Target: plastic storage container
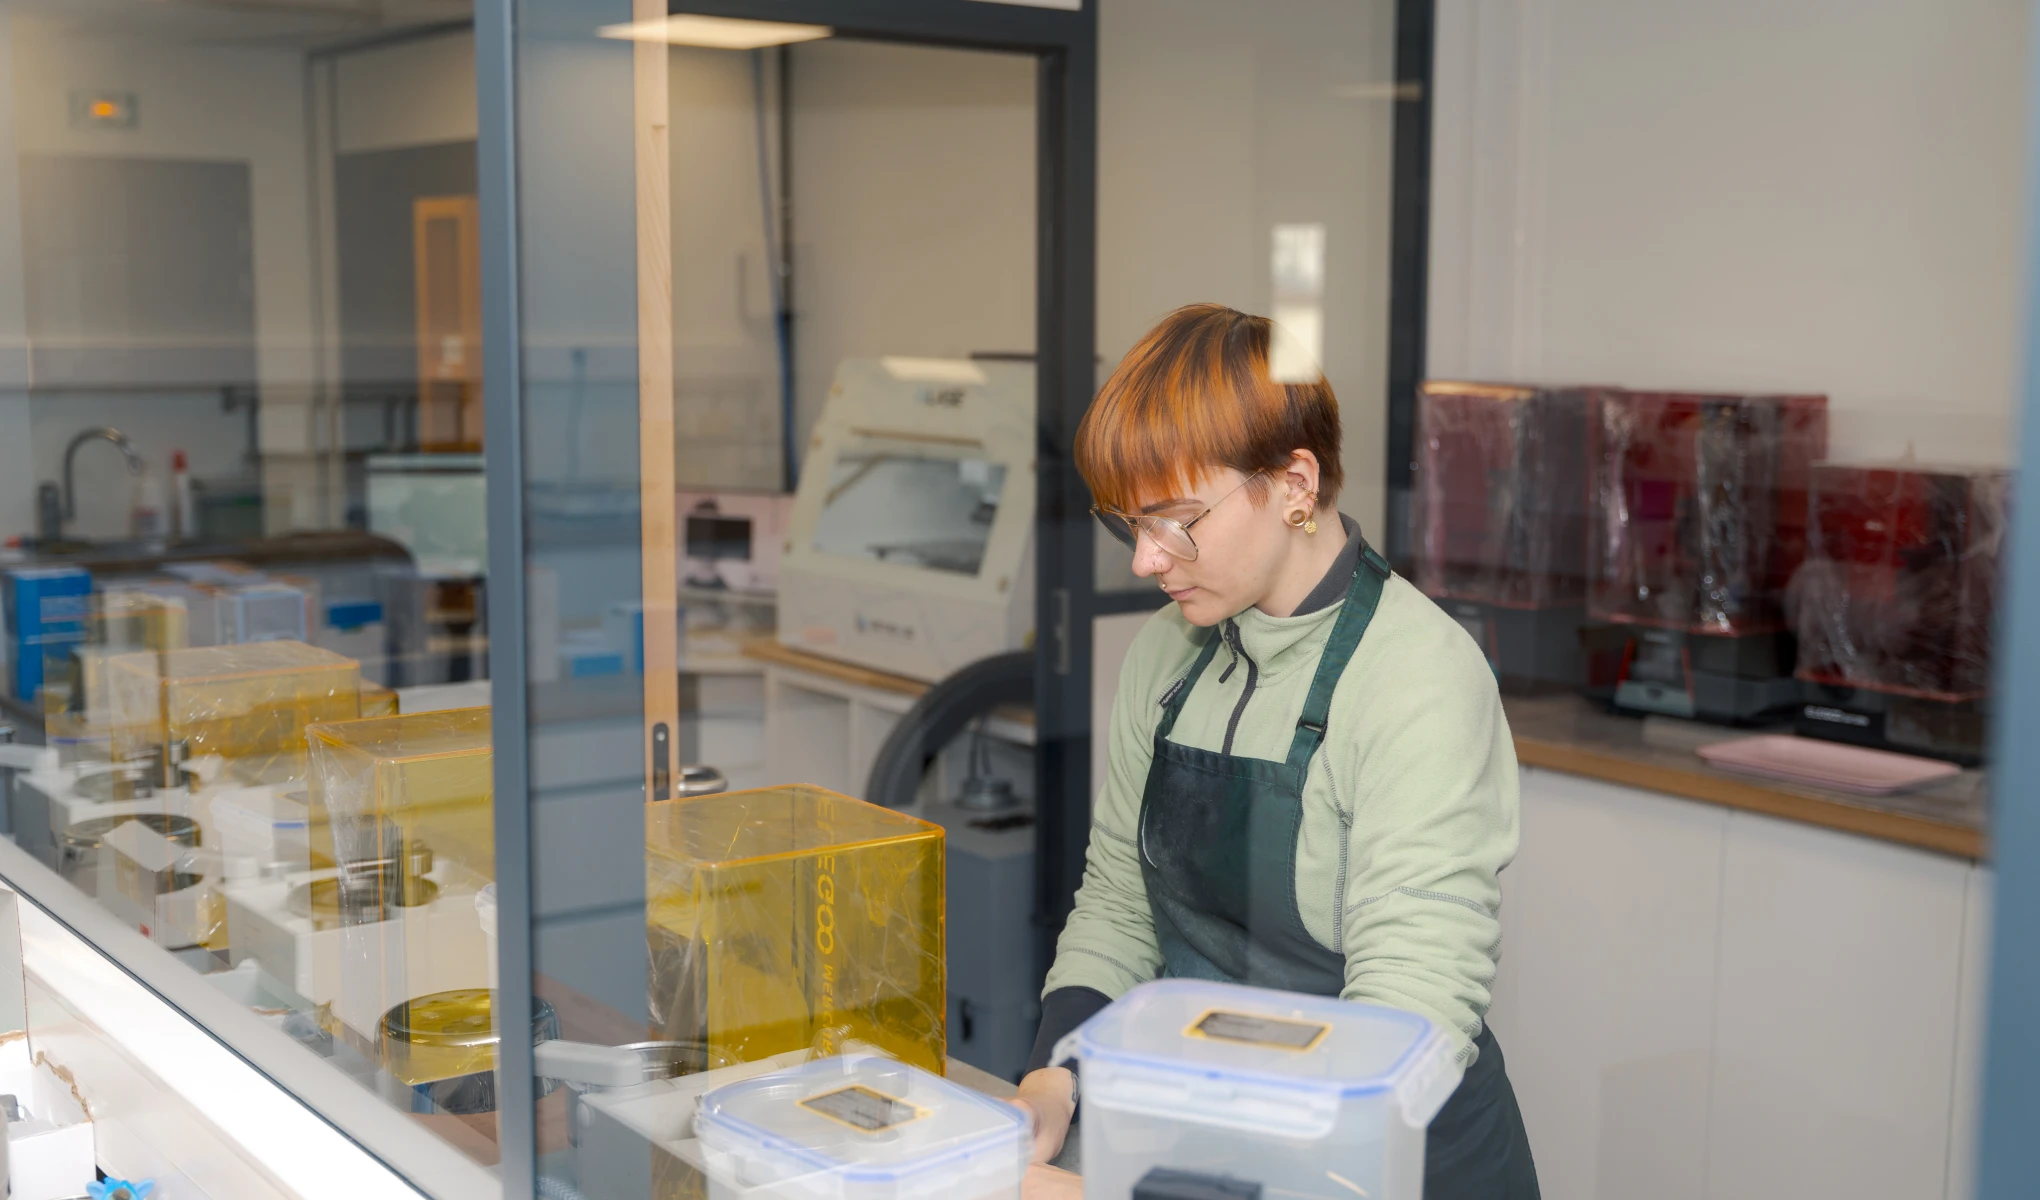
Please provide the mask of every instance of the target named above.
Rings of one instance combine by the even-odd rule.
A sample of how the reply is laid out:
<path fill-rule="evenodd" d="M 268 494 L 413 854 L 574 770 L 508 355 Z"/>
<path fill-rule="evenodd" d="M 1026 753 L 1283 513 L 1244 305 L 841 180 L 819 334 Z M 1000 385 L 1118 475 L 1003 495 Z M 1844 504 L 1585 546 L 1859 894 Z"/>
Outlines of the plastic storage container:
<path fill-rule="evenodd" d="M 945 1056 L 944 841 L 941 827 L 819 788 L 793 785 L 646 804 L 647 890 L 651 1018 L 659 1038 L 701 1048 L 700 1063 L 749 1062 L 795 1049 L 837 1054 L 853 1040 L 929 1070 L 942 1071 Z"/>
<path fill-rule="evenodd" d="M 1282 1197 L 1286 1200 L 1417 1200 L 1422 1192 L 1426 1128 L 1462 1077 L 1446 1033 L 1416 1014 L 1347 1001 L 1201 981 L 1171 980 L 1141 985 L 1098 1014 L 1057 1045 L 1056 1061 L 1081 1060 L 1086 1200 L 1202 1200 L 1206 1197 Z"/>
<path fill-rule="evenodd" d="M 216 754 L 231 763 L 245 781 L 276 782 L 303 777 L 305 727 L 314 722 L 354 719 L 359 714 L 359 669 L 355 661 L 296 640 L 119 655 L 105 664 L 112 707 L 114 754 L 121 761 L 146 760 L 168 749 L 181 761 Z"/>
<path fill-rule="evenodd" d="M 824 1058 L 794 1068 L 719 1087 L 702 1097 L 695 1125 L 708 1178 L 709 1200 L 899 1200 L 940 1197 L 944 1200 L 1007 1200 L 1018 1197 L 1032 1137 L 1027 1121 L 1019 1109 L 975 1093 L 918 1068 L 873 1054 Z"/>

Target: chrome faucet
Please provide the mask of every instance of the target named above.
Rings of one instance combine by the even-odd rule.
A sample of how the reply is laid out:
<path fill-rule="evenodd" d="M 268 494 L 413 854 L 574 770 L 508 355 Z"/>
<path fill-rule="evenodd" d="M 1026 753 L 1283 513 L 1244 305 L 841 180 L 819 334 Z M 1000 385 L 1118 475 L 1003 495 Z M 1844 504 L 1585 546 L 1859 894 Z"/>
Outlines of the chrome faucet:
<path fill-rule="evenodd" d="M 145 460 L 123 433 L 111 427 L 95 427 L 80 432 L 68 443 L 63 460 L 63 515 L 66 520 L 76 519 L 76 501 L 74 481 L 74 461 L 76 453 L 86 443 L 95 440 L 104 440 L 116 446 L 125 455 L 130 475 L 141 475 L 145 469 Z"/>

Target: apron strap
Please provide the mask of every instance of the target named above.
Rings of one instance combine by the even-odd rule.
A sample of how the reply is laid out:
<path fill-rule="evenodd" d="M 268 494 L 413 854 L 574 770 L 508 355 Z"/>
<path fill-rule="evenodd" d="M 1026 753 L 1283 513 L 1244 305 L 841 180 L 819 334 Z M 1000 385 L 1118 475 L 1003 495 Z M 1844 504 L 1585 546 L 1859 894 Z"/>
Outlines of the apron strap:
<path fill-rule="evenodd" d="M 1330 706 L 1336 687 L 1375 614 L 1384 586 L 1392 570 L 1372 547 L 1362 542 L 1360 562 L 1341 611 L 1325 645 L 1299 720 L 1287 764 L 1303 772 L 1324 740 Z"/>
<path fill-rule="evenodd" d="M 1206 639 L 1203 648 L 1190 670 L 1163 698 L 1164 715 L 1156 731 L 1156 739 L 1166 739 L 1172 731 L 1190 692 L 1208 665 L 1212 661 L 1221 640 L 1216 626 Z"/>

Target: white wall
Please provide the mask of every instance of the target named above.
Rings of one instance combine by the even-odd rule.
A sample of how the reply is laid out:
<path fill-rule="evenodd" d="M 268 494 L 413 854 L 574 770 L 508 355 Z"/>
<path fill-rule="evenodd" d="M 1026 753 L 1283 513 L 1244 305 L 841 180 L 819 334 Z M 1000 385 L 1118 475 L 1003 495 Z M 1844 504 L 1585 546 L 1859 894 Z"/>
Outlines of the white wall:
<path fill-rule="evenodd" d="M 1163 314 L 1184 303 L 1209 299 L 1263 314 L 1271 308 L 1270 251 L 1274 224 L 1317 221 L 1328 225 L 1325 369 L 1341 399 L 1348 487 L 1338 503 L 1374 532 L 1383 511 L 1394 7 L 1385 0 L 1285 0 L 1249 6 L 1230 0 L 1118 0 L 1101 8 L 1097 333 L 1102 375 Z M 836 362 L 848 353 L 952 353 L 1033 347 L 1035 65 L 1026 58 L 826 41 L 793 50 L 793 158 L 799 429 L 811 425 Z"/>
<path fill-rule="evenodd" d="M 767 490 L 780 489 L 780 377 L 765 232 L 766 208 L 759 170 L 759 107 L 750 53 L 674 47 L 669 74 L 675 376 L 676 475 L 681 486 Z M 777 58 L 769 53 L 761 59 L 767 162 L 776 179 L 779 170 Z"/>
<path fill-rule="evenodd" d="M 303 61 L 297 52 L 60 35 L 45 27 L 17 19 L 13 46 L 15 153 L 247 161 L 251 169 L 258 382 L 263 392 L 263 446 L 280 451 L 302 451 L 309 442 L 307 397 L 314 373 Z M 217 397 L 207 405 L 178 399 L 175 413 L 102 397 L 72 395 L 36 400 L 33 479 L 6 483 L 8 513 L 25 490 L 32 505 L 34 479 L 53 479 L 69 433 L 123 415 L 155 470 L 167 469 L 167 452 L 178 444 L 205 458 L 221 450 L 237 454 L 245 438 L 241 416 L 220 412 Z M 136 93 L 140 121 L 133 130 L 74 129 L 69 112 L 71 92 L 83 88 L 115 88 Z M 102 536 L 125 532 L 127 497 L 123 487 L 81 493 L 78 532 Z M 284 510 L 271 517 L 285 527 L 297 523 L 296 500 L 315 506 L 317 497 L 285 489 Z M 26 529 L 32 507 L 8 523 Z M 90 478 L 103 480 L 108 463 L 95 463 Z"/>
<path fill-rule="evenodd" d="M 831 40 L 792 49 L 791 184 L 794 236 L 797 427 L 804 435 L 818 415 L 837 362 L 846 357 L 885 354 L 963 356 L 975 351 L 1033 351 L 1035 288 L 1035 63 L 1021 56 Z"/>
<path fill-rule="evenodd" d="M 477 137 L 477 96 L 472 32 L 462 31 L 340 55 L 334 59 L 335 87 L 334 117 L 336 150 L 341 154 L 473 140 Z"/>
<path fill-rule="evenodd" d="M 0 539 L 33 531 L 36 472 L 27 385 L 30 381 L 18 171 L 0 172 Z M 11 12 L 0 8 L 0 164 L 15 162 L 16 122 L 14 118 L 14 44 L 18 22 Z"/>
<path fill-rule="evenodd" d="M 1891 457 L 1912 444 L 1921 458 L 2003 464 L 2010 452 L 2022 262 L 2029 6 L 2010 0 L 1816 0 L 1638 4 L 1630 0 L 1441 0 L 1436 94 L 1428 373 L 1715 389 L 1803 389 L 1829 393 L 1834 457 Z"/>
<path fill-rule="evenodd" d="M 1108 368 L 1163 314 L 1185 303 L 1211 300 L 1265 315 L 1271 310 L 1271 228 L 1280 223 L 1319 222 L 1328 226 L 1324 369 L 1340 400 L 1346 489 L 1337 502 L 1379 544 L 1384 503 L 1390 232 L 1394 4 L 1384 0 L 1113 0 L 1100 6 L 1098 346 Z"/>

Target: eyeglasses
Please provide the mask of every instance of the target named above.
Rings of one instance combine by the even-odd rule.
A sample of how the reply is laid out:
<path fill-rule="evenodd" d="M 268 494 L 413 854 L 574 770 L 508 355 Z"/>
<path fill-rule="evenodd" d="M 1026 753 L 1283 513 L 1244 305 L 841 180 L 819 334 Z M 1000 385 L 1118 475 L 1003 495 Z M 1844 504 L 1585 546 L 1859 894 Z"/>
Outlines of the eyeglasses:
<path fill-rule="evenodd" d="M 1130 549 L 1136 549 L 1139 537 L 1144 534 L 1166 553 L 1182 561 L 1196 561 L 1199 550 L 1189 531 L 1235 493 L 1265 472 L 1255 472 L 1218 500 L 1188 521 L 1179 521 L 1171 517 L 1149 514 L 1129 514 L 1095 505 L 1089 510 L 1107 532 Z"/>

